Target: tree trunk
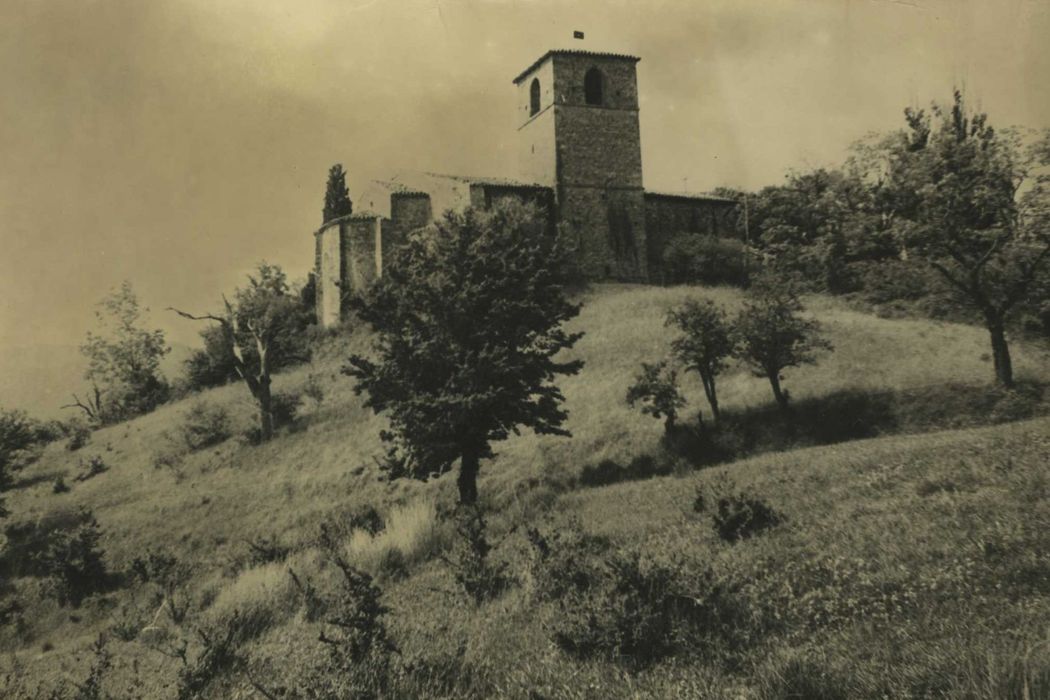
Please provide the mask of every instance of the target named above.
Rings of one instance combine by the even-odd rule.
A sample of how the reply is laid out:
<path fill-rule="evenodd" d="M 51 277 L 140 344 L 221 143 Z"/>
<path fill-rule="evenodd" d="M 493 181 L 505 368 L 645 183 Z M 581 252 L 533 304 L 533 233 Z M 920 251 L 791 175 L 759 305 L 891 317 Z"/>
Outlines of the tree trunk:
<path fill-rule="evenodd" d="M 994 361 L 995 378 L 997 382 L 1008 388 L 1013 386 L 1013 377 L 1012 362 L 1005 334 L 1004 324 L 1001 318 L 991 317 L 988 321 L 988 328 L 990 335 Z"/>
<path fill-rule="evenodd" d="M 720 414 L 716 391 L 715 376 L 707 376 L 701 375 L 706 396 L 709 402 L 712 412 L 713 417 L 715 424 L 720 420 Z"/>
<path fill-rule="evenodd" d="M 260 442 L 265 442 L 269 440 L 273 437 L 274 429 L 274 425 L 272 409 L 272 398 L 270 386 L 270 379 L 267 375 L 258 379 L 258 392 L 256 396 L 259 406 L 260 428 Z"/>
<path fill-rule="evenodd" d="M 478 496 L 477 487 L 477 478 L 479 470 L 479 459 L 476 451 L 472 449 L 462 451 L 460 469 L 457 481 L 460 499 L 460 504 L 471 506 L 476 504 Z"/>
<path fill-rule="evenodd" d="M 788 398 L 786 394 L 782 389 L 780 385 L 779 372 L 770 372 L 768 375 L 769 379 L 775 399 L 781 410 L 787 411 L 788 407 Z"/>
<path fill-rule="evenodd" d="M 676 415 L 670 414 L 666 415 L 664 424 L 665 430 L 665 435 L 672 435 L 675 429 Z"/>

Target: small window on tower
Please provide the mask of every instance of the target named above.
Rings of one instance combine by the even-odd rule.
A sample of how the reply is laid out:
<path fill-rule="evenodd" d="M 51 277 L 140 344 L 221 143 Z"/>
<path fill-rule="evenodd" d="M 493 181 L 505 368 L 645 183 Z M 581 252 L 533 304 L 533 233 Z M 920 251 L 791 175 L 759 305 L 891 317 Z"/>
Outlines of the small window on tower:
<path fill-rule="evenodd" d="M 530 87 L 530 117 L 538 113 L 540 108 L 540 85 L 538 78 L 534 78 Z"/>
<path fill-rule="evenodd" d="M 602 81 L 603 77 L 601 72 L 598 68 L 594 67 L 585 74 L 584 83 L 585 100 L 587 105 L 602 105 Z"/>

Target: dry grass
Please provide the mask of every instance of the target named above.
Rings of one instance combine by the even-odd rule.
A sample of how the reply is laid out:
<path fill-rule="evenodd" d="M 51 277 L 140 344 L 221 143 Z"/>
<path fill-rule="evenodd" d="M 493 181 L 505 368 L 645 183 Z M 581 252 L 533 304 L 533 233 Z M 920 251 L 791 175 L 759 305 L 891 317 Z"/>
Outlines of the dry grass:
<path fill-rule="evenodd" d="M 373 574 L 379 574 L 395 555 L 406 567 L 431 559 L 444 549 L 448 539 L 448 531 L 438 520 L 435 502 L 430 498 L 420 498 L 408 504 L 392 508 L 386 517 L 384 529 L 374 535 L 364 530 L 354 530 L 344 545 L 348 561 Z"/>
<path fill-rule="evenodd" d="M 421 565 L 444 547 L 446 535 L 435 518 L 435 504 L 451 497 L 455 485 L 446 477 L 429 483 L 380 481 L 374 459 L 383 450 L 377 435 L 385 422 L 364 409 L 339 369 L 348 351 L 368 348 L 366 333 L 334 341 L 313 363 L 276 377 L 275 391 L 295 390 L 316 374 L 325 387 L 324 402 L 309 409 L 296 429 L 263 446 L 249 446 L 235 439 L 183 456 L 180 482 L 172 471 L 151 466 L 162 437 L 180 418 L 186 403 L 170 405 L 133 421 L 99 430 L 77 455 L 53 444 L 23 475 L 25 486 L 7 495 L 12 522 L 33 522 L 83 506 L 96 513 L 110 567 L 119 571 L 149 548 L 159 548 L 197 566 L 192 596 L 215 599 L 204 614 L 219 618 L 241 608 L 256 610 L 273 637 L 295 628 L 296 597 L 287 574 L 288 565 L 326 586 L 314 544 L 319 525 L 336 513 L 369 502 L 387 513 L 387 529 L 375 537 L 355 532 L 345 542 L 346 553 L 360 567 L 378 573 L 396 550 L 411 568 L 410 579 L 391 585 L 389 602 L 397 611 L 396 627 L 410 636 L 407 647 L 422 649 L 468 640 L 471 657 L 512 698 L 531 682 L 552 696 L 615 697 L 627 682 L 607 665 L 573 665 L 551 653 L 535 614 L 524 602 L 487 607 L 484 617 L 448 609 L 448 600 L 427 591 L 442 584 L 438 567 Z M 662 321 L 668 308 L 690 297 L 708 297 L 733 309 L 741 303 L 737 290 L 596 285 L 572 327 L 587 333 L 570 355 L 586 362 L 582 374 L 562 381 L 573 439 L 523 435 L 494 446 L 498 457 L 482 466 L 481 498 L 499 507 L 498 525 L 528 524 L 545 510 L 578 514 L 589 528 L 629 545 L 664 551 L 690 551 L 742 567 L 766 557 L 783 563 L 829 551 L 874 562 L 880 567 L 930 567 L 979 541 L 1012 547 L 1030 534 L 1031 523 L 1046 523 L 1046 461 L 1025 445 L 1044 445 L 1050 422 L 1044 420 L 985 430 L 884 438 L 761 456 L 731 466 L 733 479 L 765 495 L 791 523 L 783 532 L 728 550 L 688 514 L 694 485 L 726 470 L 562 494 L 584 467 L 609 458 L 621 463 L 656 450 L 663 426 L 627 408 L 623 394 L 639 363 L 666 355 L 671 338 Z M 991 380 L 986 335 L 980 328 L 948 323 L 880 319 L 850 311 L 833 299 L 813 298 L 808 307 L 824 324 L 837 351 L 816 366 L 786 371 L 785 385 L 798 400 L 854 389 L 899 389 Z M 50 667 L 78 669 L 82 652 L 109 624 L 119 591 L 109 600 L 89 602 L 73 619 L 42 599 L 30 605 L 25 635 L 6 639 L 6 648 L 46 677 Z M 635 683 L 638 697 L 713 691 L 744 698 L 751 683 L 711 667 L 668 668 Z M 1003 676 L 1015 663 L 1001 636 L 1019 620 L 1048 621 L 1045 609 L 1028 599 L 1026 613 L 997 600 L 992 612 L 966 628 L 978 638 L 983 624 L 990 643 L 976 652 L 990 654 Z M 223 566 L 248 538 L 277 537 L 295 550 L 288 564 L 267 564 L 225 579 Z M 719 384 L 724 409 L 737 411 L 770 403 L 769 386 L 738 368 L 731 368 Z M 242 385 L 206 391 L 201 398 L 227 408 L 236 432 L 249 428 L 255 411 Z M 62 473 L 70 483 L 78 461 L 97 454 L 110 470 L 60 495 L 52 494 L 50 479 Z M 1050 382 L 1047 352 L 1017 345 L 1013 348 L 1019 377 Z M 816 639 L 841 651 L 829 664 L 861 663 L 841 650 L 864 642 L 858 632 L 841 640 Z M 706 404 L 697 378 L 688 376 L 684 386 L 692 415 Z M 944 645 L 949 631 L 927 627 L 934 645 Z M 950 652 L 947 659 L 927 659 L 929 667 L 954 663 Z M 1033 644 L 1039 635 L 1027 628 L 1017 633 Z M 891 647 L 884 637 L 871 644 L 887 653 Z M 39 646 L 47 639 L 57 647 L 43 656 Z"/>

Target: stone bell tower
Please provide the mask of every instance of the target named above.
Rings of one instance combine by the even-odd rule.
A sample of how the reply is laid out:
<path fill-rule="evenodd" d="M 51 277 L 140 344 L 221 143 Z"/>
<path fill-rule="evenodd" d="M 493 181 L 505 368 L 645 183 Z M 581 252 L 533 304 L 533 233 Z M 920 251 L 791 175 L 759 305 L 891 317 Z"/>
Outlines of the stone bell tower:
<path fill-rule="evenodd" d="M 642 178 L 638 97 L 636 71 L 637 57 L 577 50 L 552 50 L 543 55 L 516 78 L 519 113 L 519 169 L 523 179 L 555 188 L 558 221 L 568 229 L 569 239 L 574 243 L 582 272 L 589 278 L 643 281 L 647 279 L 646 260 L 645 204 Z"/>

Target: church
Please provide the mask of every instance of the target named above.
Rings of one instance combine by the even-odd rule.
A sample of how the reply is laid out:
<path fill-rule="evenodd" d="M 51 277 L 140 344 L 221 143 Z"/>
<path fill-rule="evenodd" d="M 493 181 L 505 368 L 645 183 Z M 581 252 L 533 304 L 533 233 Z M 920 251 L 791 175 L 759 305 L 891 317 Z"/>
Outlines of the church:
<path fill-rule="evenodd" d="M 447 209 L 460 210 L 468 206 L 488 207 L 506 198 L 539 204 L 568 239 L 578 258 L 575 263 L 588 279 L 662 283 L 663 248 L 670 237 L 682 233 L 731 235 L 730 220 L 735 201 L 710 195 L 646 191 L 643 184 L 636 67 L 639 57 L 582 50 L 550 50 L 513 78 L 518 108 L 519 180 L 430 173 L 418 173 L 379 183 L 389 192 L 389 215 L 364 210 L 328 221 L 314 233 L 317 316 L 323 326 L 335 325 L 344 318 L 346 296 L 383 275 L 384 255 L 410 232 L 428 225 Z"/>

